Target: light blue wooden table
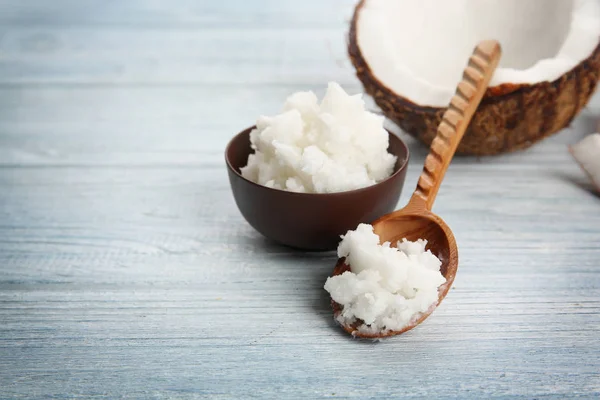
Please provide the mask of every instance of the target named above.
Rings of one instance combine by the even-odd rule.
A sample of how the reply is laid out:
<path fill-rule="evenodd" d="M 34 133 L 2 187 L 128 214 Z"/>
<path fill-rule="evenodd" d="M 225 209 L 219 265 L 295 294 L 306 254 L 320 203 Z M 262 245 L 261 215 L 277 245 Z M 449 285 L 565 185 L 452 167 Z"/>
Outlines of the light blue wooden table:
<path fill-rule="evenodd" d="M 600 198 L 594 195 L 564 147 L 593 131 L 600 108 L 598 96 L 568 130 L 524 152 L 492 158 L 460 158 L 453 161 L 434 208 L 456 232 L 461 260 L 455 286 L 441 307 L 420 328 L 381 343 L 348 338 L 333 322 L 323 284 L 336 259 L 332 253 L 301 254 L 265 241 L 245 223 L 232 200 L 223 159 L 224 146 L 231 136 L 252 123 L 258 115 L 276 113 L 285 97 L 293 91 L 313 89 L 321 96 L 328 80 L 336 80 L 352 93 L 362 90 L 346 57 L 344 36 L 353 1 L 226 0 L 218 1 L 77 0 L 0 1 L 0 398 L 273 398 L 470 398 L 512 398 L 535 399 L 596 398 L 600 397 Z M 408 200 L 427 150 L 404 135 L 413 153 L 401 205 Z"/>

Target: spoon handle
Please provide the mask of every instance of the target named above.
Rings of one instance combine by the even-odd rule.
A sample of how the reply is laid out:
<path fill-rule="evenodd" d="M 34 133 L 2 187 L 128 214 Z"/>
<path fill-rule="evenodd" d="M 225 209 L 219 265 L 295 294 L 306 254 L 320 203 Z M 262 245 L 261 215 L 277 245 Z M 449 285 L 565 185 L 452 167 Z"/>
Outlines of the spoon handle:
<path fill-rule="evenodd" d="M 478 106 L 481 101 L 501 56 L 501 46 L 496 40 L 487 40 L 479 43 L 475 48 L 463 73 L 462 79 L 459 83 L 447 109 L 437 130 L 437 135 L 433 140 L 415 191 L 410 203 L 424 202 L 427 209 L 431 210 L 440 185 L 447 169 L 462 138 Z"/>

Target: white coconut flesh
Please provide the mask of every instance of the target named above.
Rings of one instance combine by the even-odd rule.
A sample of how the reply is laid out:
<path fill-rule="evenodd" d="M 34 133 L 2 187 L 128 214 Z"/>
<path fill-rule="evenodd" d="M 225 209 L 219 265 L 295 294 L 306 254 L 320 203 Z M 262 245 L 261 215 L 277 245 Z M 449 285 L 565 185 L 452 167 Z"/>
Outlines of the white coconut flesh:
<path fill-rule="evenodd" d="M 600 194 L 600 133 L 596 133 L 587 136 L 583 139 L 569 148 L 571 153 L 577 162 L 591 179 Z"/>
<path fill-rule="evenodd" d="M 417 104 L 424 106 L 445 107 L 449 102 L 472 50 L 480 40 L 497 39 L 502 47 L 502 58 L 490 84 L 494 86 L 506 83 L 529 84 L 555 80 L 592 54 L 600 39 L 600 2 L 596 0 L 365 0 L 358 16 L 356 30 L 358 47 L 373 75 L 387 88 Z"/>

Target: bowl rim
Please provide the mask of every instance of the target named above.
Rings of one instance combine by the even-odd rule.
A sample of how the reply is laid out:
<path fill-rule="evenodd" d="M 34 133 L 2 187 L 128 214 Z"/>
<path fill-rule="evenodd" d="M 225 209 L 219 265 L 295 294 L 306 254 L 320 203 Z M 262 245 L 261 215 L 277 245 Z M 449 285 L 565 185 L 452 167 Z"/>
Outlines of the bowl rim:
<path fill-rule="evenodd" d="M 405 150 L 406 154 L 404 161 L 396 171 L 388 177 L 381 181 L 371 185 L 361 188 L 339 192 L 327 193 L 316 193 L 294 192 L 265 186 L 252 181 L 242 176 L 233 166 L 229 158 L 229 151 L 232 146 L 234 141 L 239 137 L 245 134 L 250 134 L 251 131 L 256 128 L 256 124 L 244 129 L 232 137 L 229 141 L 225 149 L 225 159 L 228 169 L 243 180 L 261 189 L 281 193 L 292 196 L 305 197 L 323 197 L 335 197 L 351 195 L 356 193 L 365 192 L 373 189 L 378 186 L 380 186 L 393 179 L 398 175 L 407 169 L 411 155 L 409 147 L 406 144 L 400 137 L 386 128 L 382 128 L 387 132 L 389 136 L 394 136 Z"/>

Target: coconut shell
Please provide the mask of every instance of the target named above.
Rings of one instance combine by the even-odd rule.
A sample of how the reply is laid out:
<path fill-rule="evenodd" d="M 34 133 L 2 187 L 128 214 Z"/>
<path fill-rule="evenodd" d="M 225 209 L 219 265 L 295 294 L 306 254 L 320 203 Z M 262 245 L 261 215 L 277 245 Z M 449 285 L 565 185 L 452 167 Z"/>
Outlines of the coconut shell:
<path fill-rule="evenodd" d="M 488 88 L 484 97 L 457 149 L 457 153 L 473 155 L 494 155 L 526 148 L 566 127 L 585 106 L 594 92 L 600 75 L 600 40 L 598 45 L 590 56 L 582 61 L 575 67 L 554 81 L 531 84 L 505 84 Z M 385 116 L 401 127 L 404 131 L 427 145 L 431 144 L 446 108 L 423 106 L 414 103 L 391 90 L 373 74 L 358 45 L 357 34 L 357 21 L 365 0 L 362 0 L 355 8 L 349 32 L 348 53 L 356 71 L 356 75 L 362 83 L 366 92 L 372 97 Z"/>

